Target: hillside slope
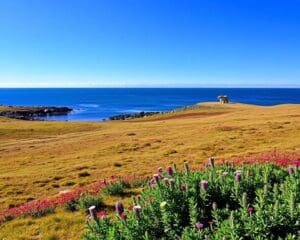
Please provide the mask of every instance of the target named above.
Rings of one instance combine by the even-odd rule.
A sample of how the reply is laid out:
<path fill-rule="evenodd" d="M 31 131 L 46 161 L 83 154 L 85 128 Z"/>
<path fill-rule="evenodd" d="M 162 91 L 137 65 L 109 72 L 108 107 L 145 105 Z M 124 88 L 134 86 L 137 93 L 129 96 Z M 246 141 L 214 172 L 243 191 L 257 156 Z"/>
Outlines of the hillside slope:
<path fill-rule="evenodd" d="M 227 159 L 234 156 L 255 154 L 261 152 L 275 150 L 300 150 L 300 105 L 281 105 L 269 107 L 263 107 L 241 104 L 220 105 L 215 103 L 204 103 L 191 108 L 138 120 L 94 123 L 48 122 L 35 122 L 12 120 L 1 118 L 0 123 L 0 208 L 4 209 L 30 200 L 37 199 L 114 175 L 138 175 L 143 176 L 151 173 L 159 166 L 166 166 L 174 162 L 179 164 L 188 159 L 193 166 L 203 161 L 212 155 Z"/>

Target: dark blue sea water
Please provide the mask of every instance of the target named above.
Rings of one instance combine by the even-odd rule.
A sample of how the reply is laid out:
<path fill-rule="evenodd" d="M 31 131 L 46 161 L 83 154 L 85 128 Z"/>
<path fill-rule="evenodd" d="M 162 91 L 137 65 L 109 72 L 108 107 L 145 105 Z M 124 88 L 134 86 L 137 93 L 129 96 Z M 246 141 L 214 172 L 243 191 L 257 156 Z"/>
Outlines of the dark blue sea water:
<path fill-rule="evenodd" d="M 143 111 L 166 111 L 201 102 L 217 101 L 217 95 L 228 95 L 230 101 L 268 106 L 273 105 L 287 103 L 300 103 L 300 89 L 238 89 L 196 88 L 179 88 L 175 89 L 169 88 L 163 88 L 159 89 L 149 88 L 145 89 L 139 88 L 120 88 L 108 89 L 103 88 L 99 89 L 0 89 L 0 104 L 18 106 L 68 106 L 75 110 L 67 116 L 58 116 L 49 118 L 48 120 L 94 121 L 99 121 L 114 115 L 126 113 L 131 113 Z"/>

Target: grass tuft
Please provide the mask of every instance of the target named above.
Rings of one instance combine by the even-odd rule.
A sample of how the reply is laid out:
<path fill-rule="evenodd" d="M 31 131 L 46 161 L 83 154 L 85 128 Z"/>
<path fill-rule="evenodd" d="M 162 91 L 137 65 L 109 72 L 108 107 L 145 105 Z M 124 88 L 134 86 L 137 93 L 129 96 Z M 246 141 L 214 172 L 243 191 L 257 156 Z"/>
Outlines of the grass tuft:
<path fill-rule="evenodd" d="M 90 173 L 86 171 L 82 172 L 77 175 L 80 177 L 86 177 L 90 176 Z"/>

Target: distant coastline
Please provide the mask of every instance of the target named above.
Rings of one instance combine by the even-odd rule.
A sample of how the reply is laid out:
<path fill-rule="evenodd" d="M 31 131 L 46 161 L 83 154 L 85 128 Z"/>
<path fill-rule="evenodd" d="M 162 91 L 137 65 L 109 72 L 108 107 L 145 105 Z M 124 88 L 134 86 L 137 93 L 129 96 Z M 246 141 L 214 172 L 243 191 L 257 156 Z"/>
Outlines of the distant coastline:
<path fill-rule="evenodd" d="M 24 120 L 28 120 L 32 121 L 37 120 L 42 120 L 42 117 L 51 116 L 55 116 L 66 115 L 70 113 L 73 109 L 66 107 L 40 107 L 20 106 L 6 106 L 0 105 L 0 116 L 15 119 Z"/>
<path fill-rule="evenodd" d="M 8 106 L 0 105 L 0 117 L 4 117 L 14 119 L 20 120 L 35 121 L 48 121 L 44 117 L 55 116 L 63 116 L 67 115 L 73 111 L 73 109 L 66 107 L 52 107 L 46 106 L 42 107 L 24 106 Z M 143 111 L 135 113 L 128 113 L 110 116 L 108 119 L 103 119 L 98 121 L 105 121 L 109 120 L 111 121 L 124 120 L 128 120 L 147 117 L 160 114 L 166 113 L 168 112 L 146 112 Z M 173 113 L 176 109 L 172 111 Z"/>
<path fill-rule="evenodd" d="M 57 121 L 100 121 L 115 116 L 120 116 L 126 118 L 126 114 L 130 118 L 135 115 L 143 115 L 142 112 L 146 113 L 155 112 L 167 112 L 196 104 L 202 102 L 216 102 L 219 95 L 229 95 L 229 102 L 235 102 L 265 106 L 271 106 L 281 104 L 300 104 L 300 89 L 282 89 L 276 88 L 272 89 L 236 88 L 159 88 L 101 88 L 88 89 L 84 88 L 72 89 L 0 89 L 0 103 L 6 106 L 30 106 L 34 107 L 47 106 L 59 107 L 64 106 L 74 110 L 65 114 L 54 115 L 49 114 L 39 117 L 44 120 Z"/>

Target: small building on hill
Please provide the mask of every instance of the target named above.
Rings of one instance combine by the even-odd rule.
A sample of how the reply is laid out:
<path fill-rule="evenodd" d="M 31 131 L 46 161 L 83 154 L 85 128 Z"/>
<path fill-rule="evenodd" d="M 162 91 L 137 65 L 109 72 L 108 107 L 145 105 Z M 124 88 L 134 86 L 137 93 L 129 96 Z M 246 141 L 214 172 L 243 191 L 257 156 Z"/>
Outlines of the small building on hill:
<path fill-rule="evenodd" d="M 223 96 L 218 96 L 218 99 L 221 104 L 225 104 L 229 103 L 229 99 L 227 95 L 221 95 Z"/>

